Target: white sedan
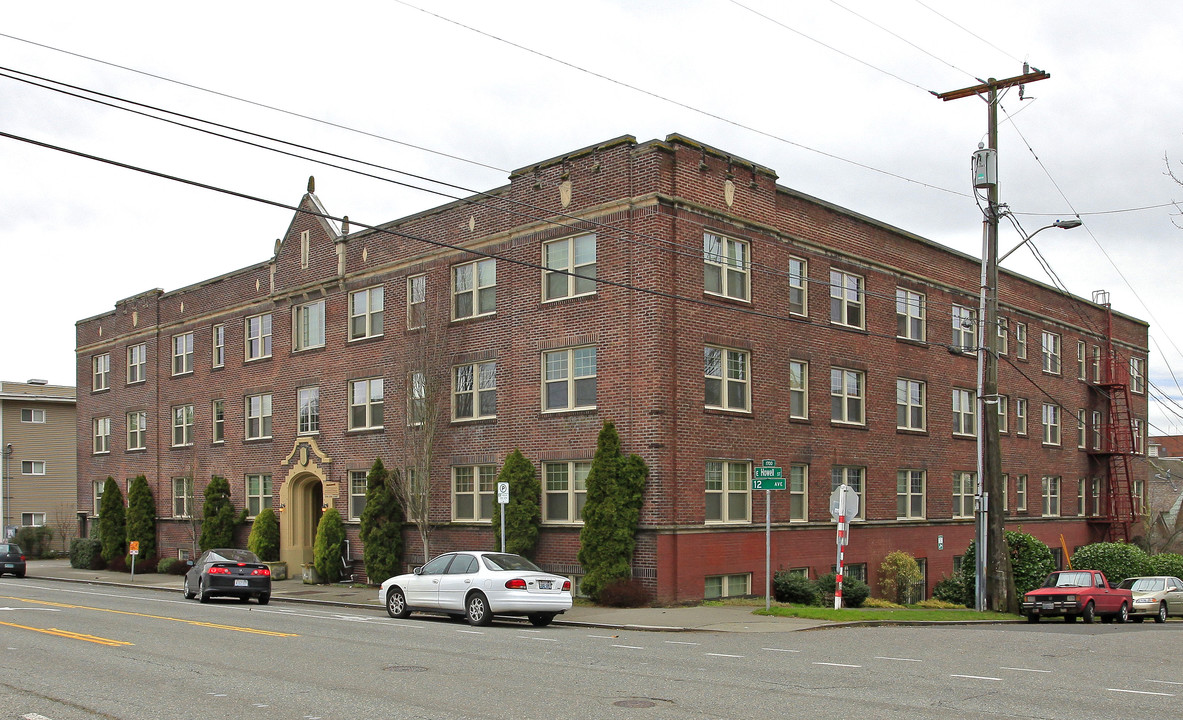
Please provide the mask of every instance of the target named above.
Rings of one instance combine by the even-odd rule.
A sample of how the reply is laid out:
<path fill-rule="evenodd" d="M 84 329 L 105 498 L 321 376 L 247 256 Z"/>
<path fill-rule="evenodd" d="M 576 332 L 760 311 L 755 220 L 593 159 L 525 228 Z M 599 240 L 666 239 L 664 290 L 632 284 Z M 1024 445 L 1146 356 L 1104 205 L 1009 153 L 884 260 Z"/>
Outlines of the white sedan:
<path fill-rule="evenodd" d="M 472 625 L 488 625 L 495 615 L 526 616 L 533 625 L 540 627 L 548 625 L 554 617 L 572 608 L 572 583 L 568 578 L 545 572 L 525 558 L 515 554 L 474 551 L 445 553 L 409 573 L 390 578 L 382 583 L 379 598 L 392 618 L 405 618 L 415 611 L 437 612 L 464 618 Z"/>

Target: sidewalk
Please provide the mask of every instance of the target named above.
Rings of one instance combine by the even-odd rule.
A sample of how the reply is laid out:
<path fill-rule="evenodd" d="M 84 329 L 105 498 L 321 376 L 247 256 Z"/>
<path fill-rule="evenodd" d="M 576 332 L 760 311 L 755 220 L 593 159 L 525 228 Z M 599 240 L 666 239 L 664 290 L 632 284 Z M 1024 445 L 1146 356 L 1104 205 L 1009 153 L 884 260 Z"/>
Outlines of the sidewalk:
<path fill-rule="evenodd" d="M 766 633 L 799 631 L 832 624 L 824 621 L 756 615 L 751 613 L 756 608 L 741 606 L 706 606 L 659 608 L 612 608 L 576 605 L 573 609 L 555 619 L 555 625 L 567 625 L 653 631 L 761 632 Z M 72 568 L 66 559 L 29 560 L 27 564 L 27 578 L 104 585 L 135 587 L 172 592 L 180 596 L 183 576 L 155 574 L 135 574 L 134 582 L 128 573 Z M 385 610 L 378 598 L 378 586 L 308 585 L 295 577 L 273 583 L 272 602 L 306 603 L 332 607 L 370 610 L 384 614 Z"/>

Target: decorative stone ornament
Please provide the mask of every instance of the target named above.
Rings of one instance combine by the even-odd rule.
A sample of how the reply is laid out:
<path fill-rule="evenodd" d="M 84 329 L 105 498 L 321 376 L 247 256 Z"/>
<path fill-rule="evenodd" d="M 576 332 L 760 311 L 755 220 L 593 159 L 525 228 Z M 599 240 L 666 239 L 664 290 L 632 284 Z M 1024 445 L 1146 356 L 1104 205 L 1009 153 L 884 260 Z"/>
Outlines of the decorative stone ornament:
<path fill-rule="evenodd" d="M 724 198 L 726 203 L 729 208 L 733 206 L 735 195 L 735 184 L 730 178 L 724 181 Z"/>
<path fill-rule="evenodd" d="M 570 180 L 564 180 L 559 184 L 560 200 L 563 208 L 569 207 L 572 197 L 572 184 Z"/>

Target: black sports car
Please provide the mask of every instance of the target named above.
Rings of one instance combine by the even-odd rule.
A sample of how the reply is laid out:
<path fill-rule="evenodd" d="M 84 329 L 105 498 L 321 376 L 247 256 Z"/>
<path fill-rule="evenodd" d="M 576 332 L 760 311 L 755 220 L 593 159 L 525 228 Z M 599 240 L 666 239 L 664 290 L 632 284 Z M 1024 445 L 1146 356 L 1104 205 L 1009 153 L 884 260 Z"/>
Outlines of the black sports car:
<path fill-rule="evenodd" d="M 247 550 L 230 548 L 220 548 L 205 551 L 186 574 L 183 586 L 184 598 L 189 599 L 196 597 L 203 603 L 216 596 L 236 597 L 243 603 L 254 597 L 260 604 L 268 604 L 271 593 L 270 569 L 253 553 Z"/>

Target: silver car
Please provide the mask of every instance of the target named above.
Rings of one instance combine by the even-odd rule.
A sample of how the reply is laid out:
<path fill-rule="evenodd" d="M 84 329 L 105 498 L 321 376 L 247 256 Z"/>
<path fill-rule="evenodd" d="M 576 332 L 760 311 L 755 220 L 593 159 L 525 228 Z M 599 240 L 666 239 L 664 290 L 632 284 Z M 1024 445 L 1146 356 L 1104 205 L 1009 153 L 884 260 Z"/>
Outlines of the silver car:
<path fill-rule="evenodd" d="M 533 625 L 540 627 L 550 624 L 554 617 L 572 608 L 572 584 L 568 578 L 543 571 L 526 558 L 514 554 L 473 551 L 446 553 L 433 559 L 412 573 L 392 577 L 382 583 L 379 598 L 392 618 L 405 618 L 415 611 L 427 611 L 465 618 L 472 625 L 488 625 L 495 615 L 526 616 Z"/>
<path fill-rule="evenodd" d="M 1183 616 L 1183 580 L 1172 576 L 1146 576 L 1128 578 L 1122 581 L 1117 587 L 1130 590 L 1133 596 L 1133 606 L 1130 612 L 1130 619 L 1135 622 L 1141 622 L 1147 617 L 1153 617 L 1157 623 L 1165 622 L 1169 616 Z"/>

